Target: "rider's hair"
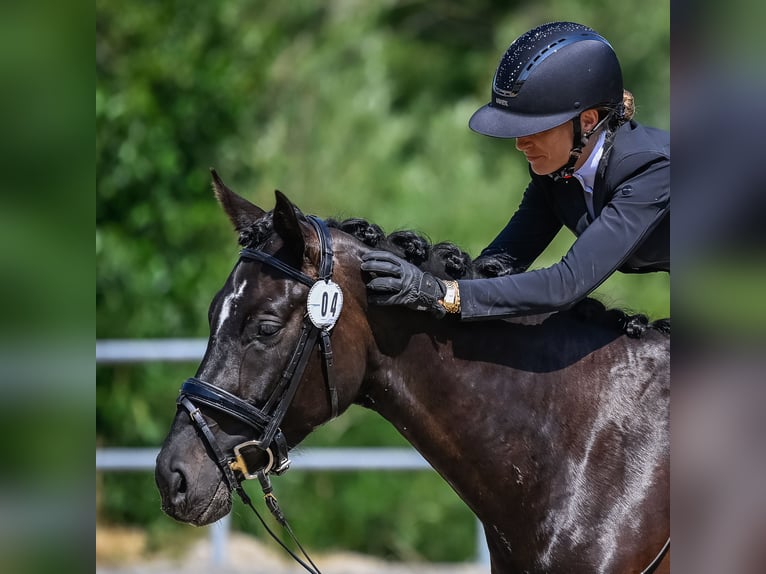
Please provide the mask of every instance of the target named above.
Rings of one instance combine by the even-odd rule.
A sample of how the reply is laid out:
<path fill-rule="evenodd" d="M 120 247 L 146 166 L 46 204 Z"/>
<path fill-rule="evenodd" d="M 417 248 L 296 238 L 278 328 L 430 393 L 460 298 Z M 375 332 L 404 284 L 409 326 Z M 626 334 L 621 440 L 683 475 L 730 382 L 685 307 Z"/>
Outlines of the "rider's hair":
<path fill-rule="evenodd" d="M 598 108 L 599 117 L 599 121 L 608 115 L 607 114 L 612 113 L 612 117 L 608 122 L 608 129 L 612 131 L 616 130 L 619 126 L 632 120 L 635 114 L 635 100 L 633 94 L 624 88 L 623 93 L 623 99 L 622 103 L 616 106 Z"/>

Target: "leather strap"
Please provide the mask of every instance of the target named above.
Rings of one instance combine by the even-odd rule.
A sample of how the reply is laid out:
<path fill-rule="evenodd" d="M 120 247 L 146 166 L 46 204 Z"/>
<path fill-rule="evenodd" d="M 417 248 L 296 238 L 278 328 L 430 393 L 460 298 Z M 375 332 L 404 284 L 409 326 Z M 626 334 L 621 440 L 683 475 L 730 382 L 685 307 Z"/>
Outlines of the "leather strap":
<path fill-rule="evenodd" d="M 220 388 L 196 378 L 189 378 L 181 387 L 178 401 L 179 405 L 182 398 L 189 396 L 193 397 L 194 401 L 204 404 L 238 419 L 252 427 L 258 430 L 263 430 L 269 422 L 269 417 L 264 413 L 238 397 Z"/>
<path fill-rule="evenodd" d="M 314 285 L 315 280 L 298 270 L 288 265 L 282 261 L 272 256 L 261 251 L 249 248 L 243 248 L 240 252 L 240 257 L 243 258 L 259 261 L 279 270 L 288 276 L 308 286 Z"/>
<path fill-rule="evenodd" d="M 213 452 L 217 460 L 218 465 L 231 490 L 236 491 L 245 504 L 251 504 L 250 499 L 246 493 L 229 465 L 229 459 L 223 452 L 198 407 L 191 402 L 186 396 L 182 395 L 176 402 L 187 411 L 196 428 L 204 435 L 205 441 Z"/>
<path fill-rule="evenodd" d="M 273 439 L 287 411 L 300 384 L 302 377 L 304 371 L 311 353 L 305 351 L 314 347 L 317 341 L 318 333 L 318 329 L 312 325 L 309 330 L 309 335 L 301 349 L 297 348 L 290 365 L 288 369 L 293 368 L 290 382 L 276 407 L 271 415 L 271 419 L 263 433 L 262 440 L 267 447 Z"/>
<path fill-rule="evenodd" d="M 232 416 L 248 425 L 259 434 L 251 443 L 264 450 L 269 449 L 277 438 L 276 451 L 279 469 L 286 469 L 289 464 L 286 442 L 279 427 L 295 395 L 310 357 L 310 351 L 319 341 L 324 360 L 323 368 L 327 384 L 332 417 L 336 417 L 339 411 L 337 389 L 332 368 L 333 356 L 328 331 L 317 327 L 306 318 L 303 324 L 299 340 L 288 364 L 263 407 L 257 408 L 229 392 L 194 377 L 190 378 L 182 385 L 179 400 L 198 402 Z M 319 278 L 314 279 L 273 256 L 256 249 L 246 248 L 239 253 L 242 258 L 259 261 L 284 273 L 289 277 L 309 286 L 320 280 L 329 280 L 333 270 L 333 252 L 330 231 L 323 220 L 309 215 L 307 220 L 318 236 L 320 256 L 318 272 Z M 209 443 L 213 436 L 203 431 Z"/>
<path fill-rule="evenodd" d="M 333 269 L 333 251 L 329 229 L 324 221 L 314 216 L 307 216 L 309 222 L 314 228 L 319 240 L 320 259 L 319 272 L 319 278 L 323 280 L 328 280 L 331 278 Z"/>
<path fill-rule="evenodd" d="M 321 332 L 320 346 L 322 350 L 324 359 L 323 364 L 324 372 L 327 385 L 328 393 L 331 406 L 331 418 L 336 418 L 339 412 L 337 388 L 334 379 L 333 360 L 333 356 L 329 334 L 324 328 Z"/>

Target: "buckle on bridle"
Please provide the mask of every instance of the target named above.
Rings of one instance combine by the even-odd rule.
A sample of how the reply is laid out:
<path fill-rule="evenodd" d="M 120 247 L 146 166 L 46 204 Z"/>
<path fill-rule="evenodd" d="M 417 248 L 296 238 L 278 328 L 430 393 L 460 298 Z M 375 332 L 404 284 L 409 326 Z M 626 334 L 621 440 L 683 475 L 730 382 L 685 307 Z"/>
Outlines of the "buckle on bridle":
<path fill-rule="evenodd" d="M 291 462 L 289 458 L 284 457 L 279 463 L 271 472 L 276 475 L 281 475 L 290 468 Z"/>
<path fill-rule="evenodd" d="M 260 446 L 262 442 L 255 440 L 246 441 L 237 445 L 233 448 L 235 460 L 233 460 L 228 463 L 231 470 L 240 472 L 245 480 L 249 480 L 258 478 L 258 473 L 268 474 L 271 470 L 275 462 L 275 458 L 271 448 L 264 449 Z M 241 450 L 248 447 L 256 447 L 259 451 L 264 453 L 268 456 L 268 460 L 267 464 L 257 470 L 251 472 Z M 284 461 L 280 466 L 278 470 L 285 466 Z M 288 459 L 285 464 L 289 466 L 290 462 Z M 275 471 L 278 475 L 280 473 Z M 280 472 L 284 472 L 285 469 Z"/>

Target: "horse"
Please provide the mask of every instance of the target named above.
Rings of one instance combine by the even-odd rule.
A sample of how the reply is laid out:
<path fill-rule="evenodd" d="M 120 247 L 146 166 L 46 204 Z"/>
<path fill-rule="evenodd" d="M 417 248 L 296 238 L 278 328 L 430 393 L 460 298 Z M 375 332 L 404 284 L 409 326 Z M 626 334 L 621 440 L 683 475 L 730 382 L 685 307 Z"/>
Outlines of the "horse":
<path fill-rule="evenodd" d="M 240 237 L 241 256 L 209 307 L 210 338 L 198 371 L 181 388 L 176 415 L 156 461 L 155 477 L 165 513 L 177 520 L 198 525 L 210 524 L 230 512 L 234 490 L 242 493 L 241 480 L 282 473 L 289 464 L 287 453 L 315 429 L 356 404 L 372 409 L 389 421 L 448 483 L 483 524 L 493 573 L 669 572 L 669 322 L 642 323 L 639 334 L 626 332 L 627 316 L 596 305 L 521 318 L 469 321 L 449 316 L 440 319 L 408 308 L 369 305 L 360 260 L 369 249 L 388 248 L 445 277 L 498 273 L 497 260 L 466 266 L 466 255 L 458 249 L 409 247 L 359 219 L 344 224 L 305 215 L 277 190 L 275 207 L 268 212 L 233 192 L 212 169 L 214 194 Z"/>

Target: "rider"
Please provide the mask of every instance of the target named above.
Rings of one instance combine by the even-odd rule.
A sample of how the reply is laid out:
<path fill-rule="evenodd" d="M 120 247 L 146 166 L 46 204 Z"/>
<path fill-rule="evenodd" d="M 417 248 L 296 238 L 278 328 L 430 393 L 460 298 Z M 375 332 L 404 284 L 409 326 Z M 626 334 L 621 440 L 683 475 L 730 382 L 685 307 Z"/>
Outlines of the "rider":
<path fill-rule="evenodd" d="M 497 138 L 516 138 L 516 148 L 527 156 L 531 178 L 518 209 L 500 233 L 479 256 L 503 255 L 513 261 L 513 266 L 526 270 L 565 224 L 578 237 L 561 261 L 547 268 L 490 278 L 447 281 L 436 278 L 388 252 L 374 251 L 363 256 L 362 268 L 372 277 L 367 284 L 370 302 L 382 305 L 403 305 L 420 310 L 428 310 L 440 317 L 452 312 L 462 318 L 507 317 L 566 309 L 587 296 L 616 270 L 626 273 L 669 271 L 669 133 L 633 122 L 633 96 L 624 90 L 620 65 L 611 45 L 591 28 L 570 22 L 553 22 L 528 31 L 512 43 L 500 61 L 493 79 L 491 101 L 474 113 L 468 126 L 478 133 Z"/>

